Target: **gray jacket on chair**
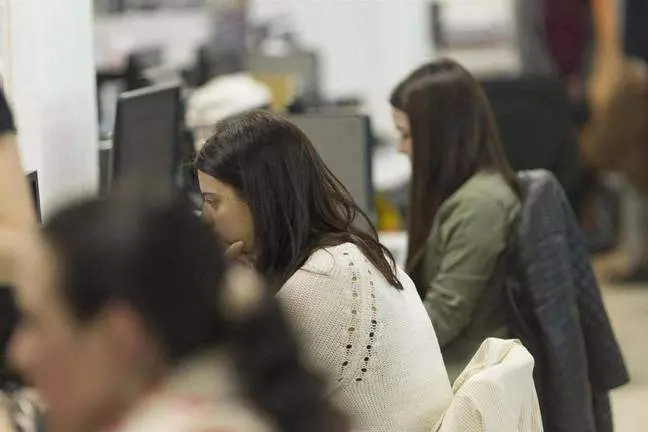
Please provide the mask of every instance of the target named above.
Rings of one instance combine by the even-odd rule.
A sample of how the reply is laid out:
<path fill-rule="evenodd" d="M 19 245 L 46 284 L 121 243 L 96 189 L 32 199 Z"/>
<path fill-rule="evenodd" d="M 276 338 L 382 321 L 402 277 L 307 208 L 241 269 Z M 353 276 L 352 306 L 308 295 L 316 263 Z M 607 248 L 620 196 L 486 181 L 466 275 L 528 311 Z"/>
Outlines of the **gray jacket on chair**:
<path fill-rule="evenodd" d="M 511 331 L 523 340 L 536 359 L 536 385 L 539 394 L 545 430 L 549 432 L 605 432 L 613 430 L 608 395 L 609 391 L 628 382 L 629 376 L 606 312 L 598 285 L 593 274 L 585 241 L 562 188 L 551 173 L 539 170 L 520 173 L 519 178 L 523 201 L 515 256 L 516 262 L 508 268 L 515 273 L 515 292 L 511 292 L 511 306 L 517 313 L 517 320 L 512 320 Z"/>

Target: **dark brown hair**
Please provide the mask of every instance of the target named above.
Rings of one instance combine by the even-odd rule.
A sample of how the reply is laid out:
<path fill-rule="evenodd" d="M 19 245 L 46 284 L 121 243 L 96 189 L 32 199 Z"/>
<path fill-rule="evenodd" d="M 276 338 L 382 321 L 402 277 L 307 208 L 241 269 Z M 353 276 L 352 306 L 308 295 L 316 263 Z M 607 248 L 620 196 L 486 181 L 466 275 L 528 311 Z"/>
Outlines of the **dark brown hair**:
<path fill-rule="evenodd" d="M 307 137 L 300 129 L 286 119 L 265 111 L 255 110 L 221 121 L 216 125 L 214 135 L 208 139 L 196 160 L 196 169 L 233 187 L 250 208 L 253 217 L 257 249 L 257 269 L 277 289 L 298 270 L 315 250 L 350 242 L 355 244 L 392 286 L 402 288 L 397 276 L 394 260 L 389 251 L 378 242 L 376 232 L 366 215 L 353 200 L 347 190 L 324 163 Z M 369 233 L 354 226 L 359 218 L 364 218 L 370 227 Z"/>
<path fill-rule="evenodd" d="M 427 251 L 426 247 L 434 219 L 440 206 L 478 171 L 489 169 L 500 173 L 517 195 L 518 189 L 515 174 L 509 165 L 501 145 L 497 128 L 492 115 L 490 104 L 482 87 L 466 69 L 452 60 L 441 60 L 426 64 L 414 71 L 398 85 L 392 94 L 390 102 L 392 107 L 406 113 L 410 123 L 413 152 L 412 159 L 413 169 L 409 215 L 409 242 L 407 270 L 416 282 L 420 293 L 423 288 L 421 284 L 420 265 Z"/>
<path fill-rule="evenodd" d="M 61 266 L 60 293 L 79 324 L 88 325 L 96 321 L 107 305 L 114 301 L 126 302 L 139 314 L 151 335 L 158 341 L 171 366 L 176 366 L 194 355 L 216 348 L 226 349 L 231 354 L 239 376 L 251 403 L 276 423 L 280 430 L 290 432 L 313 431 L 347 431 L 346 421 L 325 399 L 323 383 L 304 368 L 300 361 L 298 346 L 277 302 L 269 292 L 248 315 L 233 320 L 223 293 L 226 285 L 226 275 L 230 268 L 218 243 L 213 240 L 211 230 L 194 215 L 189 204 L 182 199 L 134 194 L 113 195 L 97 200 L 84 201 L 69 207 L 53 217 L 44 228 L 44 236 L 56 251 Z"/>

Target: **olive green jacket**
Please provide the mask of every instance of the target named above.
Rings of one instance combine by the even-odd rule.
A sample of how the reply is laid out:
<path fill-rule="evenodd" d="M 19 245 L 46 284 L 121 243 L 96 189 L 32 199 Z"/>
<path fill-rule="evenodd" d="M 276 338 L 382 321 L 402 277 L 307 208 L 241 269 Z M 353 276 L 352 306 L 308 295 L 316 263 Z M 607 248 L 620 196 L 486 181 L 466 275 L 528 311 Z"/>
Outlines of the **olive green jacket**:
<path fill-rule="evenodd" d="M 423 300 L 435 328 L 451 380 L 455 379 L 469 362 L 483 341 L 489 337 L 507 338 L 504 286 L 505 282 L 504 255 L 515 222 L 520 212 L 519 198 L 498 173 L 484 171 L 473 176 L 453 195 L 444 202 L 437 213 L 430 235 L 422 273 L 426 286 Z"/>

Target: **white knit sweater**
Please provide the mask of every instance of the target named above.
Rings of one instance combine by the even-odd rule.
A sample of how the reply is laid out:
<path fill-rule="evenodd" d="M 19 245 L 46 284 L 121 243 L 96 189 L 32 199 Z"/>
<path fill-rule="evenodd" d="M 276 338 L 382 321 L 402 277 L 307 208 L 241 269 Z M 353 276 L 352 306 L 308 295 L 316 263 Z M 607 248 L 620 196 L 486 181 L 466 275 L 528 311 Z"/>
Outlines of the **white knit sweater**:
<path fill-rule="evenodd" d="M 280 290 L 278 297 L 302 344 L 306 363 L 329 379 L 329 396 L 334 403 L 351 417 L 355 431 L 386 432 L 430 432 L 451 402 L 452 392 L 433 327 L 414 286 L 409 277 L 399 270 L 399 277 L 404 287 L 403 292 L 391 286 L 355 245 L 349 243 L 315 252 L 301 269 Z"/>

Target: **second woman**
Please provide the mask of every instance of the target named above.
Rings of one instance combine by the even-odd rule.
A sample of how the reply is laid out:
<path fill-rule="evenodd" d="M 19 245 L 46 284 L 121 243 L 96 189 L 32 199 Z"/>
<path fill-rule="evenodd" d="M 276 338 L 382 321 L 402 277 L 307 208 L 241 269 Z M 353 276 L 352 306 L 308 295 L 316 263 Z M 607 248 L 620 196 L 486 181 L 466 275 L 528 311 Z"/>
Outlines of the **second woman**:
<path fill-rule="evenodd" d="M 509 337 L 505 316 L 505 252 L 520 210 L 516 175 L 509 165 L 503 151 L 487 97 L 478 82 L 461 66 L 449 59 L 423 65 L 406 78 L 395 90 L 391 100 L 396 125 L 401 134 L 400 150 L 411 156 L 413 168 L 409 221 L 409 246 L 407 269 L 414 279 L 436 330 L 450 377 L 458 376 L 487 337 Z"/>
<path fill-rule="evenodd" d="M 375 233 L 369 234 L 353 226 L 357 219 L 364 216 L 347 191 L 326 166 L 302 131 L 285 119 L 263 111 L 253 111 L 219 123 L 197 158 L 197 168 L 204 201 L 204 218 L 213 225 L 218 236 L 265 277 L 274 289 L 301 341 L 305 357 L 314 370 L 329 378 L 329 398 L 351 416 L 354 429 L 360 431 L 430 431 L 449 405 L 452 393 L 434 330 L 412 281 L 395 266 L 390 254 L 376 239 Z"/>

